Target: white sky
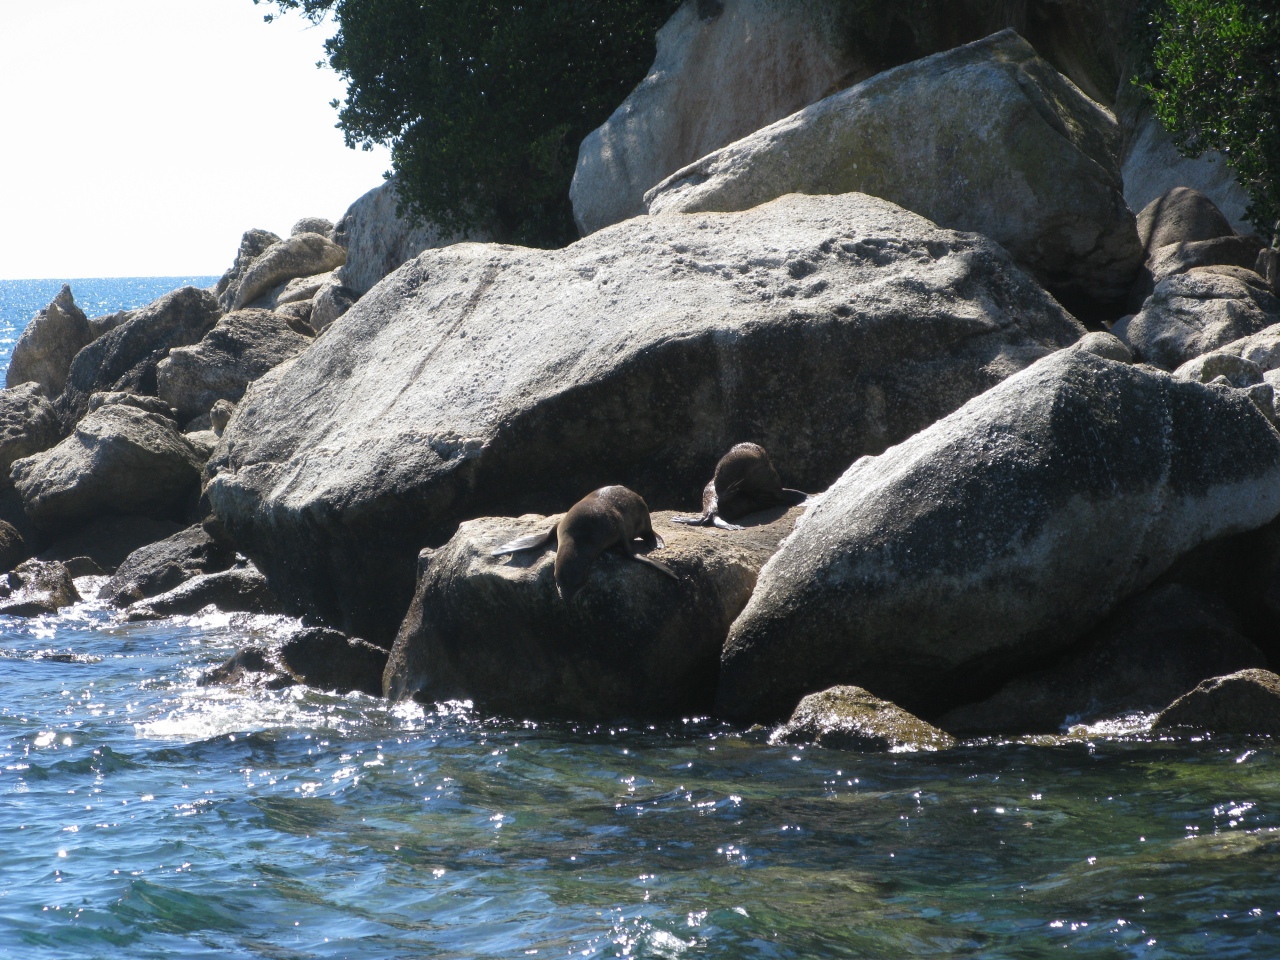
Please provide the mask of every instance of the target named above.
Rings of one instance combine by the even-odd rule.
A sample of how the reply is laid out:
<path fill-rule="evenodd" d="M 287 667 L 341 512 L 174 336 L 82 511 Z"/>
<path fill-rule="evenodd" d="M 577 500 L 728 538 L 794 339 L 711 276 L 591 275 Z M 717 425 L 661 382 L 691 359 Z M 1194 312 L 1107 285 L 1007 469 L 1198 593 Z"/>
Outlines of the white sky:
<path fill-rule="evenodd" d="M 221 274 L 232 263 L 242 232 L 257 226 L 284 236 L 301 216 L 320 216 L 336 221 L 354 199 L 379 184 L 390 163 L 387 151 L 362 152 L 345 148 L 330 101 L 344 94 L 344 85 L 330 69 L 316 70 L 330 25 L 313 28 L 295 14 L 265 25 L 261 17 L 271 8 L 244 0 L 0 0 L 0 279 Z"/>

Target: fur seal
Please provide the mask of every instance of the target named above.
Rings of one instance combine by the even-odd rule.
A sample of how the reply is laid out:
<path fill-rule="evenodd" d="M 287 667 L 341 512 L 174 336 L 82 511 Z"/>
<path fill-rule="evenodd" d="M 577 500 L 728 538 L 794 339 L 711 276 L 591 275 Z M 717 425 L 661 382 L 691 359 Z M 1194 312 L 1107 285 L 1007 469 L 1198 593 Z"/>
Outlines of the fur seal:
<path fill-rule="evenodd" d="M 561 597 L 569 603 L 585 584 L 589 568 L 605 550 L 614 549 L 675 579 L 677 575 L 664 564 L 637 553 L 635 540 L 642 540 L 648 549 L 659 549 L 665 546 L 663 539 L 653 530 L 647 504 L 638 494 L 618 484 L 595 490 L 574 504 L 558 523 L 544 533 L 527 535 L 491 550 L 491 557 L 538 548 L 551 543 L 557 544 L 554 575 Z"/>
<path fill-rule="evenodd" d="M 728 522 L 758 511 L 781 505 L 799 505 L 809 496 L 801 491 L 783 487 L 779 476 L 764 448 L 757 444 L 747 442 L 735 445 L 718 462 L 712 479 L 703 490 L 701 515 L 695 517 L 683 516 L 671 517 L 672 521 L 691 525 L 716 526 L 729 530 L 742 530 L 741 526 Z"/>

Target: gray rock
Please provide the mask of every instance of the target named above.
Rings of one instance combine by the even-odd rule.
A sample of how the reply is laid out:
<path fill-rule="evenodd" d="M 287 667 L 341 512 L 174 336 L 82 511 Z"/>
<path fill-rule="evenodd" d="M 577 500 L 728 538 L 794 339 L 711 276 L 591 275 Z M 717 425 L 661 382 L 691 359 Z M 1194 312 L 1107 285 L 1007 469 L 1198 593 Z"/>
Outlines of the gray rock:
<path fill-rule="evenodd" d="M 210 538 L 198 524 L 182 530 L 158 542 L 146 545 L 131 553 L 118 568 L 112 578 L 99 589 L 98 598 L 106 600 L 117 606 L 123 606 L 170 590 L 197 575 L 224 570 L 231 566 L 235 558 L 234 552 Z"/>
<path fill-rule="evenodd" d="M 105 406 L 82 419 L 71 435 L 50 450 L 15 462 L 12 468 L 13 483 L 22 497 L 27 516 L 43 530 L 62 530 L 107 514 L 136 514 L 162 519 L 176 519 L 195 502 L 204 458 L 180 433 L 173 421 L 123 404 Z"/>
<path fill-rule="evenodd" d="M 344 694 L 355 691 L 378 697 L 382 697 L 382 680 L 388 655 L 386 650 L 357 638 L 350 638 L 336 631 L 323 628 L 308 628 L 292 636 L 281 645 L 277 657 L 283 669 L 294 681 L 319 689 Z"/>
<path fill-rule="evenodd" d="M 219 435 L 210 428 L 202 428 L 200 429 L 188 429 L 184 431 L 183 436 L 198 452 L 202 463 L 208 459 L 216 448 L 219 441 Z"/>
<path fill-rule="evenodd" d="M 112 314 L 90 318 L 89 323 L 92 339 L 96 339 L 104 334 L 129 321 L 136 314 L 136 310 L 121 310 Z"/>
<path fill-rule="evenodd" d="M 311 328 L 318 333 L 323 331 L 352 307 L 358 298 L 354 292 L 339 282 L 330 282 L 321 288 L 314 297 L 307 321 Z"/>
<path fill-rule="evenodd" d="M 1144 249 L 1149 254 L 1165 246 L 1234 237 L 1236 233 L 1231 224 L 1214 203 L 1201 191 L 1180 185 L 1154 199 L 1140 210 L 1136 218 L 1137 230 Z"/>
<path fill-rule="evenodd" d="M 829 194 L 856 190 L 888 199 L 948 227 L 979 232 L 997 241 L 1071 307 L 1124 301 L 1143 258 L 1133 216 L 1122 197 L 1118 163 L 1119 134 L 1113 117 L 1054 70 L 1016 33 L 1004 33 L 882 73 L 717 151 L 669 176 L 645 195 L 650 213 L 744 210 L 790 192 Z"/>
<path fill-rule="evenodd" d="M 69 431 L 88 410 L 89 397 L 96 392 L 123 392 L 148 395 L 156 394 L 156 367 L 172 348 L 198 342 L 219 318 L 220 311 L 212 293 L 193 287 L 185 287 L 170 293 L 137 311 L 132 319 L 100 337 L 80 351 L 72 362 L 66 386 L 56 405 L 64 431 Z"/>
<path fill-rule="evenodd" d="M 171 616 L 195 614 L 212 605 L 222 612 L 243 612 L 264 614 L 281 613 L 281 603 L 268 586 L 265 577 L 251 564 L 219 572 L 198 575 L 167 592 L 133 604 L 126 609 L 126 621 L 137 621 L 161 619 Z"/>
<path fill-rule="evenodd" d="M 176 412 L 169 404 L 157 397 L 137 394 L 121 391 L 97 392 L 90 395 L 86 411 L 91 413 L 102 407 L 118 404 L 134 407 L 141 410 L 175 420 Z"/>
<path fill-rule="evenodd" d="M 209 413 L 212 428 L 216 435 L 220 436 L 225 429 L 236 409 L 236 404 L 228 400 L 223 399 L 215 402 Z"/>
<path fill-rule="evenodd" d="M 339 272 L 340 280 L 352 293 L 353 299 L 362 296 L 388 274 L 423 251 L 466 240 L 486 240 L 490 238 L 481 230 L 465 235 L 445 233 L 430 224 L 413 225 L 410 220 L 397 214 L 398 198 L 394 177 L 367 192 L 351 205 L 335 227 L 334 241 L 346 249 L 347 261 Z"/>
<path fill-rule="evenodd" d="M 1141 361 L 1172 371 L 1192 359 L 1262 330 L 1280 321 L 1280 301 L 1273 295 L 1226 272 L 1198 270 L 1172 276 L 1160 282 L 1139 313 L 1112 326 L 1112 332 L 1129 345 Z"/>
<path fill-rule="evenodd" d="M 347 253 L 342 247 L 318 234 L 304 232 L 269 246 L 250 266 L 241 278 L 232 301 L 231 310 L 239 310 L 250 305 L 278 285 L 293 279 L 329 272 L 345 263 Z"/>
<path fill-rule="evenodd" d="M 1086 642 L 1074 648 L 1053 665 L 1013 679 L 991 698 L 953 710 L 938 720 L 940 726 L 956 735 L 1054 733 L 1073 724 L 1157 711 L 1206 678 L 1267 664 L 1265 655 L 1240 633 L 1232 613 L 1221 603 L 1187 588 L 1171 584 L 1146 590 L 1120 606 Z"/>
<path fill-rule="evenodd" d="M 763 570 L 751 602 L 735 622 L 723 655 L 718 710 L 727 717 L 757 719 L 782 715 L 803 694 L 837 683 L 852 683 L 930 719 L 1077 643 L 1119 602 L 1148 585 L 1180 556 L 1206 540 L 1263 526 L 1280 512 L 1280 435 L 1243 393 L 1180 380 L 1145 367 L 1115 363 L 1081 351 L 1064 350 L 1044 359 L 883 455 L 858 460 L 828 491 L 811 500 L 805 518 Z"/>
<path fill-rule="evenodd" d="M 1131 349 L 1121 340 L 1112 334 L 1103 332 L 1091 332 L 1074 345 L 1073 349 L 1084 351 L 1111 360 L 1123 363 L 1132 363 L 1134 359 Z"/>
<path fill-rule="evenodd" d="M 820 0 L 798 5 L 784 5 L 768 0 L 728 0 L 714 16 L 703 16 L 699 4 L 685 3 L 656 34 L 656 58 L 646 77 L 603 125 L 582 142 L 570 191 L 575 220 L 582 235 L 646 212 L 644 193 L 667 176 L 719 148 L 819 100 L 852 81 L 872 74 L 845 40 L 848 5 L 840 0 Z"/>
<path fill-rule="evenodd" d="M 1260 251 L 1253 270 L 1260 275 L 1272 293 L 1280 294 L 1280 248 L 1272 247 Z"/>
<path fill-rule="evenodd" d="M 840 197 L 788 197 L 746 213 L 634 219 L 555 251 L 466 244 L 425 253 L 382 283 L 290 365 L 271 372 L 250 387 L 209 466 L 208 501 L 231 536 L 291 601 L 350 634 L 389 644 L 413 592 L 413 559 L 424 544 L 443 544 L 464 517 L 554 512 L 604 482 L 618 481 L 641 491 L 654 509 L 692 505 L 720 454 L 746 437 L 768 448 L 788 487 L 821 490 L 857 456 L 905 438 L 1049 351 L 1076 342 L 1085 331 L 986 238 L 945 231 L 882 200 L 848 194 Z"/>
<path fill-rule="evenodd" d="M 333 222 L 327 219 L 318 217 L 304 217 L 296 222 L 291 229 L 291 237 L 306 233 L 314 233 L 329 239 L 333 239 L 334 226 Z"/>
<path fill-rule="evenodd" d="M 1178 378 L 1204 383 L 1209 383 L 1223 376 L 1232 387 L 1243 388 L 1262 383 L 1264 371 L 1259 364 L 1226 351 L 1216 351 L 1195 358 L 1177 368 L 1173 375 Z"/>
<path fill-rule="evenodd" d="M 1131 289 L 1129 302 L 1131 309 L 1140 310 L 1158 282 L 1168 277 L 1204 268 L 1210 268 L 1210 272 L 1223 272 L 1216 268 L 1227 266 L 1251 272 L 1261 248 L 1261 241 L 1255 236 L 1237 236 L 1233 235 L 1208 240 L 1171 244 L 1155 249 L 1150 255 Z M 1261 285 L 1259 276 L 1253 285 Z M 1234 271 L 1227 275 L 1236 275 Z"/>
<path fill-rule="evenodd" d="M 0 392 L 0 488 L 10 488 L 12 484 L 9 473 L 14 461 L 43 451 L 55 445 L 61 437 L 59 422 L 53 407 L 45 397 L 38 383 L 30 382 L 11 387 Z"/>
<path fill-rule="evenodd" d="M 274 299 L 276 309 L 285 304 L 312 299 L 324 285 L 334 280 L 334 271 L 292 279 L 285 283 L 282 290 Z"/>
<path fill-rule="evenodd" d="M 197 344 L 173 349 L 157 368 L 157 395 L 177 410 L 179 419 L 188 419 L 208 411 L 219 400 L 239 401 L 247 385 L 281 363 L 299 354 L 313 341 L 293 331 L 279 315 L 266 310 L 246 309 L 226 314 Z"/>
<path fill-rule="evenodd" d="M 19 530 L 10 523 L 0 520 L 0 570 L 10 570 L 29 557 L 31 552 Z"/>
<path fill-rule="evenodd" d="M 952 736 L 889 702 L 876 697 L 856 686 L 835 686 L 824 691 L 804 696 L 788 721 L 770 734 L 770 743 L 811 743 L 825 748 L 873 752 L 916 752 L 948 749 L 957 743 Z"/>
<path fill-rule="evenodd" d="M 48 306 L 29 321 L 14 346 L 6 375 L 6 388 L 29 382 L 37 382 L 48 397 L 55 398 L 64 388 L 73 357 L 94 338 L 87 317 L 74 302 L 70 286 L 64 284 L 60 292 Z"/>
<path fill-rule="evenodd" d="M 314 303 L 310 300 L 292 302 L 278 306 L 275 311 L 277 315 L 283 318 L 289 329 L 309 339 L 313 339 L 317 332 L 310 324 Z"/>
<path fill-rule="evenodd" d="M 1172 731 L 1181 728 L 1224 734 L 1280 736 L 1280 676 L 1265 669 L 1248 669 L 1229 675 L 1206 680 L 1168 706 L 1153 722 L 1153 731 Z"/>
<path fill-rule="evenodd" d="M 213 293 L 217 297 L 221 310 L 226 311 L 231 309 L 243 277 L 255 261 L 271 246 L 281 241 L 280 237 L 271 232 L 259 229 L 251 229 L 243 234 L 237 254 L 232 266 L 224 274 L 213 289 Z"/>
<path fill-rule="evenodd" d="M 106 516 L 77 527 L 70 533 L 56 540 L 39 554 L 38 559 L 69 564 L 78 557 L 87 557 L 104 570 L 113 572 L 131 554 L 146 545 L 162 540 L 183 529 L 183 525 L 169 520 L 159 520 L 136 516 Z"/>
<path fill-rule="evenodd" d="M 555 550 L 547 549 L 494 558 L 491 549 L 518 536 L 549 529 L 560 517 L 484 518 L 463 523 L 447 545 L 419 559 L 423 570 L 411 607 L 394 645 L 386 668 L 385 693 L 394 701 L 411 695 L 426 702 L 469 698 L 489 709 L 516 716 L 620 717 L 627 716 L 671 717 L 704 714 L 712 707 L 720 652 L 731 622 L 747 602 L 760 567 L 794 525 L 799 508 L 756 515 L 747 530 L 737 532 L 672 525 L 668 512 L 653 514 L 654 527 L 667 544 L 652 555 L 677 573 L 678 583 L 647 566 L 621 556 L 605 555 L 592 566 L 586 586 L 571 603 L 560 599 L 553 576 Z"/>
<path fill-rule="evenodd" d="M 1210 355 L 1231 354 L 1257 364 L 1264 373 L 1280 368 L 1280 323 L 1265 328 L 1256 333 L 1220 346 Z"/>
<path fill-rule="evenodd" d="M 74 585 L 72 575 L 62 563 L 27 560 L 8 574 L 4 588 L 9 593 L 0 603 L 0 615 L 23 617 L 32 617 L 55 613 L 63 607 L 79 602 L 81 598 Z"/>

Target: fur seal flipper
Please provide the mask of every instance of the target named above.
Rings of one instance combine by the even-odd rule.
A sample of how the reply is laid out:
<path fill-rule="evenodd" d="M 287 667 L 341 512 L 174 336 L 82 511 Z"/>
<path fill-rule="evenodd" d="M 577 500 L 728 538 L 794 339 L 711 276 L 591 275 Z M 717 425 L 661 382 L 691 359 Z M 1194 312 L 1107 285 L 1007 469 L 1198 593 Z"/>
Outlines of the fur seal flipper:
<path fill-rule="evenodd" d="M 677 576 L 669 567 L 637 552 L 635 540 L 640 540 L 648 550 L 664 548 L 665 542 L 653 529 L 647 505 L 638 494 L 621 485 L 602 487 L 581 499 L 549 531 L 523 536 L 492 550 L 492 557 L 539 547 L 555 542 L 557 552 L 554 569 L 554 576 L 561 595 L 567 601 L 571 600 L 584 585 L 591 565 L 605 550 L 614 549 L 677 580 Z"/>
<path fill-rule="evenodd" d="M 742 530 L 741 526 L 728 522 L 752 513 L 780 505 L 792 506 L 804 503 L 808 495 L 801 491 L 784 487 L 764 448 L 754 443 L 739 443 L 723 456 L 717 464 L 713 478 L 703 489 L 702 514 L 695 517 L 686 516 L 672 517 L 672 521 L 690 525 L 715 526 L 728 530 Z"/>

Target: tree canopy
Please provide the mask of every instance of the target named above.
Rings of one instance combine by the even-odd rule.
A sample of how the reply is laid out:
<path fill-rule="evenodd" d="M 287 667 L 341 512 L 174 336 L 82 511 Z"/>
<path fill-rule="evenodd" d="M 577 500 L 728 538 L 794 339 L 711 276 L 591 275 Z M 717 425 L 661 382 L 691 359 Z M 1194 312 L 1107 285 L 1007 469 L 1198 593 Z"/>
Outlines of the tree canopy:
<path fill-rule="evenodd" d="M 1247 217 L 1264 236 L 1280 232 L 1280 90 L 1280 0 L 1158 0 L 1149 5 L 1145 25 L 1151 55 L 1138 80 L 1152 99 L 1154 111 L 1186 155 L 1196 156 L 1206 150 L 1221 150 L 1252 198 Z"/>
<path fill-rule="evenodd" d="M 319 21 L 331 15 L 339 28 L 325 46 L 329 63 L 347 82 L 346 102 L 334 104 L 348 146 L 389 145 L 404 212 L 450 230 L 487 229 L 499 240 L 542 246 L 557 246 L 576 238 L 568 192 L 580 142 L 620 104 L 654 61 L 654 34 L 679 5 L 679 0 L 529 0 L 522 2 L 483 0 L 252 0 Z"/>

